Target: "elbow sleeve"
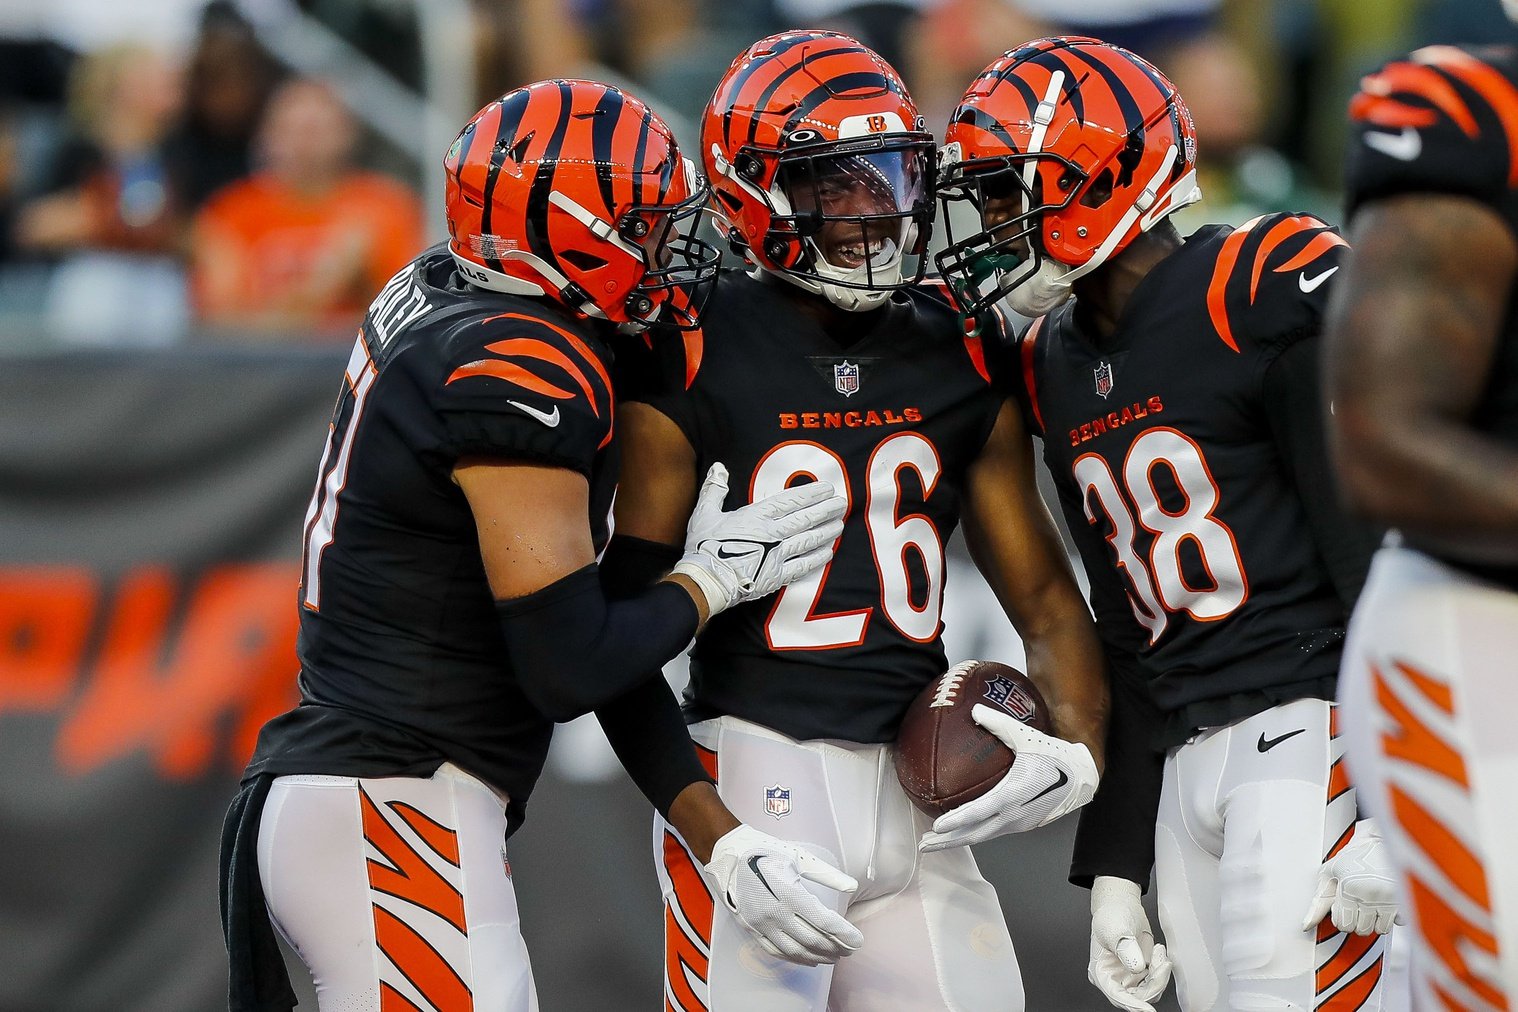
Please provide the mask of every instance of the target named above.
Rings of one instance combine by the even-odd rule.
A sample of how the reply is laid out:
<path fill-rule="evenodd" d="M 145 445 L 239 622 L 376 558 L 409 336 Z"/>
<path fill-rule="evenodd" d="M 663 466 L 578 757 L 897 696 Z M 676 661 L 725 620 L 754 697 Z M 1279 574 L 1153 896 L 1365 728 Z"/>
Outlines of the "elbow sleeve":
<path fill-rule="evenodd" d="M 544 715 L 557 722 L 571 720 L 633 689 L 680 652 L 694 635 L 699 621 L 696 605 L 681 587 L 661 582 L 632 598 L 608 602 L 595 565 L 583 568 L 534 593 L 496 605 L 510 663 L 524 694 Z"/>

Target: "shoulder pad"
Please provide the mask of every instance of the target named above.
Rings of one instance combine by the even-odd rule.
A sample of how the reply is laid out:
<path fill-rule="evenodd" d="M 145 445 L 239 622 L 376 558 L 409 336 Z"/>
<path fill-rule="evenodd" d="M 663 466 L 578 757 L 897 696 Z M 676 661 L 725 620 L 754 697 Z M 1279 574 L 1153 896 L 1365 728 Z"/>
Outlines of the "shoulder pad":
<path fill-rule="evenodd" d="M 1495 201 L 1518 188 L 1518 57 L 1509 49 L 1472 49 L 1442 45 L 1422 48 L 1364 78 L 1350 106 L 1351 134 L 1346 167 L 1346 184 L 1350 211 L 1365 201 L 1404 192 L 1444 192 Z"/>
<path fill-rule="evenodd" d="M 1206 297 L 1208 317 L 1218 338 L 1233 351 L 1240 352 L 1240 340 L 1269 344 L 1316 325 L 1328 293 L 1325 283 L 1337 272 L 1347 243 L 1332 226 L 1309 214 L 1278 213 L 1261 216 L 1232 231 L 1218 230 L 1203 241 L 1213 248 L 1214 259 Z"/>
<path fill-rule="evenodd" d="M 613 429 L 613 391 L 606 364 L 586 339 L 563 322 L 522 307 L 458 323 L 445 342 L 441 389 L 436 392 L 436 407 L 450 417 L 473 416 L 478 424 L 494 431 L 500 424 L 485 419 L 500 415 L 527 416 L 547 427 L 584 436 L 594 433 L 598 449 L 611 441 Z M 514 437 L 510 429 L 502 429 L 504 442 L 510 443 Z"/>

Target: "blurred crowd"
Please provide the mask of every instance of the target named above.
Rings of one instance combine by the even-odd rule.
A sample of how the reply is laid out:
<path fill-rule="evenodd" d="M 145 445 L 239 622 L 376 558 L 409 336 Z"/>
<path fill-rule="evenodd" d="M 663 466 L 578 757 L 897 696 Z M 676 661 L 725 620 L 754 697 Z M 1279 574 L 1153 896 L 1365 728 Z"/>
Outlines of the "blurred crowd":
<path fill-rule="evenodd" d="M 1197 120 L 1204 201 L 1179 223 L 1240 222 L 1265 210 L 1300 208 L 1337 221 L 1336 180 L 1343 105 L 1359 75 L 1397 51 L 1429 42 L 1515 41 L 1496 0 L 967 0 L 449 0 L 52 0 L 18 0 L 17 12 L 0 18 L 0 349 L 37 345 L 158 346 L 213 340 L 314 342 L 348 341 L 368 299 L 418 248 L 441 237 L 422 192 L 431 165 L 377 133 L 345 77 L 358 65 L 435 106 L 428 84 L 465 77 L 460 107 L 446 111 L 459 124 L 488 99 L 527 81 L 554 76 L 591 76 L 625 83 L 666 113 L 686 145 L 693 148 L 699 111 L 732 55 L 756 38 L 788 26 L 829 26 L 859 36 L 899 68 L 932 127 L 940 128 L 964 85 L 991 59 L 1018 42 L 1055 32 L 1094 35 L 1145 54 L 1173 78 Z M 463 12 L 468 30 L 441 44 L 425 22 L 446 6 Z M 290 45 L 291 25 L 323 40 L 324 49 Z"/>

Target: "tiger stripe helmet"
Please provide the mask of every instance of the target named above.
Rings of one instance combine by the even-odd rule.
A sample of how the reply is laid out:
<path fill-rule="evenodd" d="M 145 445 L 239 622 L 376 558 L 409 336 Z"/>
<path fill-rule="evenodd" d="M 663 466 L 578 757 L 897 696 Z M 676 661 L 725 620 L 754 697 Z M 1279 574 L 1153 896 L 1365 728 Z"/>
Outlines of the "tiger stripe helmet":
<path fill-rule="evenodd" d="M 1032 41 L 992 62 L 971 84 L 952 113 L 940 159 L 939 190 L 947 214 L 951 201 L 969 201 L 982 214 L 982 231 L 957 241 L 947 221 L 949 247 L 937 256 L 937 265 L 958 291 L 965 311 L 980 312 L 1041 271 L 1046 260 L 1070 269 L 1054 272 L 1053 281 L 1066 286 L 1116 256 L 1138 235 L 1177 210 L 1200 199 L 1195 170 L 1197 141 L 1191 115 L 1174 87 L 1156 67 L 1127 50 L 1091 38 L 1057 37 Z M 1017 196 L 1019 213 L 991 227 L 984 219 L 987 202 Z"/>
<path fill-rule="evenodd" d="M 692 161 L 681 156 L 671 129 L 641 101 L 610 85 L 578 79 L 535 82 L 486 105 L 463 129 L 447 152 L 445 205 L 451 252 L 462 274 L 472 284 L 495 291 L 552 298 L 580 314 L 638 328 L 658 319 L 684 328 L 697 326 L 701 306 L 720 259 L 714 247 L 680 231 L 680 222 L 695 219 L 707 199 L 708 187 Z"/>
<path fill-rule="evenodd" d="M 897 72 L 873 51 L 847 35 L 822 31 L 792 31 L 762 39 L 738 55 L 720 81 L 703 115 L 701 153 L 714 193 L 713 209 L 733 250 L 764 271 L 771 272 L 846 309 L 866 309 L 883 301 L 891 290 L 917 282 L 922 272 L 904 278 L 904 255 L 920 255 L 927 242 L 933 214 L 932 177 L 934 142 Z M 858 265 L 841 265 L 828 259 L 817 239 L 828 225 L 851 227 L 858 239 Z M 864 200 L 850 204 L 837 195 L 850 188 Z"/>

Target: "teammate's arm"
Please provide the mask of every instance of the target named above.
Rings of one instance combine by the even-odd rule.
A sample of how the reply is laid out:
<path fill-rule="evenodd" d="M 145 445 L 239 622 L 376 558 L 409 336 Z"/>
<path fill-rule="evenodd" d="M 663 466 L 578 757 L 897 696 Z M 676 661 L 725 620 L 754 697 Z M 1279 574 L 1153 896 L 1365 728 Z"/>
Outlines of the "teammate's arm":
<path fill-rule="evenodd" d="M 1017 409 L 1008 401 L 1002 406 L 988 441 L 967 475 L 964 518 L 966 537 L 972 555 L 1026 645 L 1029 672 L 1050 704 L 1056 737 L 1033 730 L 992 707 L 976 706 L 971 716 L 1017 753 L 1041 756 L 1041 762 L 1018 762 L 989 792 L 940 816 L 919 841 L 919 851 L 929 852 L 982 842 L 997 836 L 1039 828 L 1088 802 L 1098 786 L 1107 725 L 1108 691 L 1104 660 L 1089 611 L 1067 566 L 1065 551 L 1036 488 L 1030 442 Z"/>
<path fill-rule="evenodd" d="M 1400 529 L 1413 541 L 1443 554 L 1482 562 L 1518 562 L 1518 453 L 1473 430 L 1467 423 L 1486 388 L 1518 268 L 1518 239 L 1495 210 L 1469 197 L 1416 193 L 1385 198 L 1362 205 L 1350 223 L 1351 255 L 1330 303 L 1326 337 L 1326 380 L 1331 408 L 1329 431 L 1343 492 L 1350 507 L 1375 522 Z"/>
<path fill-rule="evenodd" d="M 1004 403 L 989 438 L 967 475 L 964 529 L 971 555 L 1026 645 L 1029 674 L 1050 704 L 1056 734 L 1087 747 L 1100 770 L 1103 763 L 1108 709 L 1108 687 L 1103 654 L 1088 607 L 1070 570 L 1063 544 L 1039 494 L 1034 473 L 1032 444 L 1014 404 Z"/>

